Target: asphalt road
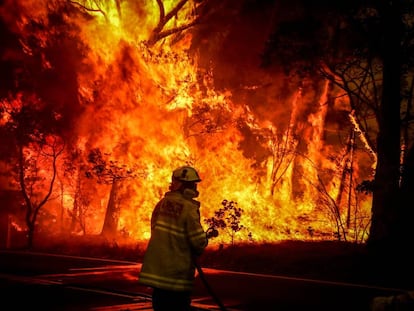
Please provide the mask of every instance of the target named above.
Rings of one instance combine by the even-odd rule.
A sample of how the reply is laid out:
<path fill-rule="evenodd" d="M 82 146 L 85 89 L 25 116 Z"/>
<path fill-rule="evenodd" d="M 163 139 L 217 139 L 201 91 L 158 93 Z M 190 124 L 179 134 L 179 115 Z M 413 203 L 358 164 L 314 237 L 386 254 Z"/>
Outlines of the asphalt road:
<path fill-rule="evenodd" d="M 23 310 L 90 311 L 120 310 L 118 311 L 151 310 L 150 289 L 137 285 L 139 263 L 69 256 L 62 256 L 28 252 L 0 251 L 0 286 L 2 310 Z M 225 311 L 280 311 L 284 310 L 353 311 L 370 311 L 369 305 L 373 298 L 379 296 L 391 296 L 404 292 L 403 289 L 386 288 L 353 284 L 277 276 L 202 269 L 207 285 L 212 289 L 214 294 L 225 307 Z M 194 310 L 221 310 L 198 274 L 193 299 Z"/>

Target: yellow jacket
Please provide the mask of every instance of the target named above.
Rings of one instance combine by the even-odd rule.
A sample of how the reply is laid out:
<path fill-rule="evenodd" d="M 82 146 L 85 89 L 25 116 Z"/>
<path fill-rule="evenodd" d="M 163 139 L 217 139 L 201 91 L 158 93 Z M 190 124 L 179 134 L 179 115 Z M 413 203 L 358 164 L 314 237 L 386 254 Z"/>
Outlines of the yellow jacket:
<path fill-rule="evenodd" d="M 143 261 L 138 282 L 147 286 L 176 291 L 191 291 L 193 287 L 193 283 L 195 275 L 195 267 L 193 261 L 193 257 L 201 255 L 208 243 L 206 233 L 200 223 L 199 202 L 193 199 L 196 195 L 194 191 L 186 188 L 183 193 L 176 191 L 172 191 L 165 193 L 164 197 L 158 202 L 152 214 L 151 223 L 151 235 Z"/>

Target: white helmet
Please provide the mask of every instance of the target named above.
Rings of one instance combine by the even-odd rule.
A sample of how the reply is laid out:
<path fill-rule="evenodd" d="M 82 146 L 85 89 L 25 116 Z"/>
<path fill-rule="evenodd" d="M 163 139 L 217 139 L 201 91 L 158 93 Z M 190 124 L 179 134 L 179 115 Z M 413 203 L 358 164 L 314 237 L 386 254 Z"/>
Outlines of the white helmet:
<path fill-rule="evenodd" d="M 175 180 L 193 182 L 201 182 L 199 175 L 196 170 L 192 167 L 188 166 L 183 166 L 174 170 L 172 175 L 172 179 Z"/>

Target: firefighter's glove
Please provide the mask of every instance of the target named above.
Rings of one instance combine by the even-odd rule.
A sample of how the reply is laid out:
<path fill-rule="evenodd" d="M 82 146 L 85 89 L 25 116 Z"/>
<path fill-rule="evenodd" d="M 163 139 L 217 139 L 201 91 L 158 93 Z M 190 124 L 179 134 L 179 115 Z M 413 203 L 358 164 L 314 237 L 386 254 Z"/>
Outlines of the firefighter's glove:
<path fill-rule="evenodd" d="M 208 239 L 212 238 L 217 237 L 219 233 L 218 234 L 218 230 L 213 227 L 211 227 L 206 231 L 206 235 Z"/>

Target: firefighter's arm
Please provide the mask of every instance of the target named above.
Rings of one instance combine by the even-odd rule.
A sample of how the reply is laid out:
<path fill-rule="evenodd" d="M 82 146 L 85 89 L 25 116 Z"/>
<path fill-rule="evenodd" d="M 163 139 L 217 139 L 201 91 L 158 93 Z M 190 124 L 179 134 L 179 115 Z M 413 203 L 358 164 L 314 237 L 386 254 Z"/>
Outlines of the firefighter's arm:
<path fill-rule="evenodd" d="M 187 222 L 187 231 L 190 244 L 194 254 L 198 256 L 201 255 L 208 243 L 208 239 L 206 233 L 200 223 L 200 218 L 199 209 L 195 207 L 192 207 L 189 212 Z"/>

